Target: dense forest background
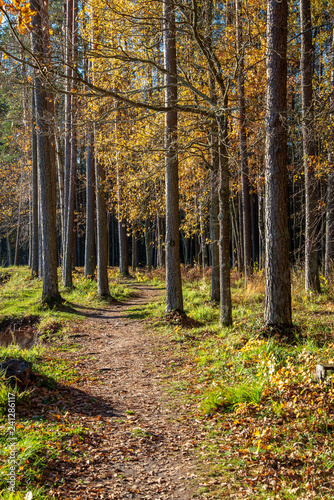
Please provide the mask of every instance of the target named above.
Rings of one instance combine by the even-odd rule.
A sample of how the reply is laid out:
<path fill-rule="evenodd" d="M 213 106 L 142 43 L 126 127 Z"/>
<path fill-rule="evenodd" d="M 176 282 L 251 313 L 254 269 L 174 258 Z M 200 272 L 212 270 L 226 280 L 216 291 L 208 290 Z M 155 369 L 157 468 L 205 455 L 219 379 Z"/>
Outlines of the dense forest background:
<path fill-rule="evenodd" d="M 166 267 L 167 287 L 167 310 L 183 310 L 180 263 L 212 268 L 212 300 L 221 301 L 222 323 L 232 323 L 229 284 L 230 268 L 238 269 L 247 279 L 254 270 L 266 268 L 266 324 L 291 324 L 289 264 L 305 267 L 305 289 L 319 293 L 322 281 L 330 279 L 333 256 L 333 110 L 334 64 L 333 7 L 330 3 L 304 0 L 288 2 L 185 0 L 180 1 L 74 0 L 58 1 L 34 0 L 29 4 L 1 0 L 2 19 L 0 35 L 0 179 L 0 265 L 30 264 L 34 276 L 43 276 L 43 299 L 58 299 L 57 266 L 61 265 L 64 285 L 71 287 L 73 266 L 84 266 L 86 276 L 97 276 L 100 295 L 108 295 L 107 266 L 119 266 L 122 274 L 127 275 L 130 267 Z"/>

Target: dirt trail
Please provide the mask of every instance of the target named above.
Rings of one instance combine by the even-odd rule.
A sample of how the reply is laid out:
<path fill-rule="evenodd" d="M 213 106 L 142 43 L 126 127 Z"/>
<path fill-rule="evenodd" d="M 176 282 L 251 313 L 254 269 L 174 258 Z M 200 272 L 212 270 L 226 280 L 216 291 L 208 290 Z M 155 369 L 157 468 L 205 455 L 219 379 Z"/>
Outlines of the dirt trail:
<path fill-rule="evenodd" d="M 79 367 L 89 377 L 72 390 L 72 403 L 71 414 L 77 414 L 81 421 L 91 427 L 93 422 L 95 432 L 78 445 L 78 460 L 72 463 L 65 460 L 54 465 L 46 476 L 46 482 L 55 496 L 62 499 L 141 499 L 160 500 L 167 499 L 188 500 L 194 497 L 191 485 L 196 475 L 196 462 L 189 449 L 196 429 L 190 429 L 187 422 L 181 423 L 182 408 L 177 415 L 168 404 L 168 399 L 159 382 L 167 361 L 159 348 L 160 338 L 152 332 L 148 332 L 141 321 L 129 321 L 124 314 L 129 307 L 141 305 L 156 298 L 160 291 L 146 285 L 135 285 L 139 295 L 125 304 L 116 304 L 104 309 L 86 311 L 88 318 L 73 334 L 71 339 L 84 347 L 75 353 L 64 353 L 65 358 L 76 359 L 83 355 Z M 62 484 L 55 488 L 52 483 L 55 476 L 61 477 Z M 97 380 L 91 380 L 92 373 Z"/>

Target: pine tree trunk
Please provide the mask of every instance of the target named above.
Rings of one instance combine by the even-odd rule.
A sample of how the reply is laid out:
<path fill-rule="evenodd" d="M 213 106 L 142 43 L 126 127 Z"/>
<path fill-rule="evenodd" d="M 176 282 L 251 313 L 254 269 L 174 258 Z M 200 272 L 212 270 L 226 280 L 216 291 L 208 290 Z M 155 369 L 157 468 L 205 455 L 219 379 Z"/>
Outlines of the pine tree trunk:
<path fill-rule="evenodd" d="M 183 304 L 180 262 L 179 233 L 179 199 L 178 176 L 177 129 L 177 111 L 173 109 L 165 113 L 165 155 L 166 183 L 166 312 L 177 310 L 183 312 Z M 165 76 L 165 105 L 172 107 L 177 103 L 177 82 L 176 75 L 177 71 L 176 54 L 175 10 L 173 0 L 164 0 L 163 5 L 164 29 L 164 45 L 165 67 L 168 72 Z"/>
<path fill-rule="evenodd" d="M 96 216 L 97 248 L 97 280 L 98 294 L 102 297 L 109 297 L 110 293 L 108 281 L 108 257 L 107 226 L 106 204 L 105 195 L 105 176 L 104 169 L 96 158 L 95 160 L 95 171 L 96 193 Z"/>
<path fill-rule="evenodd" d="M 40 202 L 42 253 L 43 283 L 42 300 L 46 303 L 50 305 L 60 300 L 58 288 L 57 263 L 56 211 L 54 192 L 55 182 L 51 161 L 49 145 L 48 128 L 47 101 L 47 94 L 43 84 L 44 83 L 38 70 L 36 70 L 34 80 L 36 113 L 38 174 L 40 190 Z M 31 2 L 31 9 L 36 11 L 36 15 L 32 18 L 32 47 L 35 58 L 39 61 L 40 67 L 44 67 L 45 64 L 43 50 L 43 34 L 41 22 L 41 4 L 35 0 Z"/>
<path fill-rule="evenodd" d="M 32 97 L 32 128 L 31 126 L 32 134 L 31 140 L 32 158 L 32 166 L 31 195 L 31 267 L 32 277 L 38 277 L 39 271 L 38 259 L 39 251 L 39 243 L 38 230 L 39 226 L 38 201 L 38 171 L 37 148 L 37 137 L 35 124 L 37 119 L 36 115 L 35 96 L 33 90 Z"/>
<path fill-rule="evenodd" d="M 146 260 L 146 264 L 147 272 L 151 272 L 152 268 L 151 249 L 151 241 L 152 235 L 151 231 L 150 222 L 148 218 L 146 216 L 145 223 L 145 244 Z"/>
<path fill-rule="evenodd" d="M 267 41 L 268 45 L 267 60 L 266 143 L 266 157 L 265 181 L 266 201 L 266 285 L 264 321 L 267 326 L 277 326 L 282 327 L 291 325 L 291 294 L 289 256 L 288 212 L 288 185 L 287 162 L 286 102 L 287 66 L 286 56 L 287 44 L 287 17 L 288 11 L 287 0 L 268 0 L 267 11 Z"/>
<path fill-rule="evenodd" d="M 334 252 L 334 175 L 333 170 L 334 166 L 333 149 L 333 122 L 334 118 L 333 114 L 334 104 L 334 16 L 332 16 L 332 32 L 331 55 L 330 59 L 331 63 L 331 81 L 330 108 L 331 111 L 330 116 L 330 123 L 331 131 L 330 129 L 331 138 L 328 156 L 329 171 L 328 175 L 327 188 L 326 219 L 326 239 L 325 262 L 325 275 L 326 279 L 329 279 L 333 270 Z"/>
<path fill-rule="evenodd" d="M 135 273 L 136 269 L 136 232 L 135 227 L 133 227 L 132 236 L 132 264 L 131 269 L 132 267 L 132 273 Z"/>
<path fill-rule="evenodd" d="M 251 206 L 249 188 L 249 179 L 248 158 L 246 132 L 246 111 L 245 100 L 244 77 L 244 58 L 243 37 L 241 12 L 242 8 L 241 0 L 236 0 L 237 44 L 237 52 L 239 59 L 238 86 L 239 102 L 239 127 L 240 149 L 241 176 L 242 192 L 242 205 L 243 227 L 244 270 L 245 276 L 245 282 L 250 277 L 252 269 L 252 250 L 251 227 Z"/>
<path fill-rule="evenodd" d="M 95 269 L 95 176 L 94 153 L 94 134 L 92 129 L 90 129 L 87 134 L 87 149 L 86 172 L 86 221 L 85 244 L 85 276 L 93 277 Z"/>
<path fill-rule="evenodd" d="M 21 195 L 18 196 L 20 196 L 19 200 L 18 211 L 18 217 L 17 228 L 16 239 L 15 250 L 14 265 L 18 267 L 18 263 L 19 245 L 21 229 Z"/>
<path fill-rule="evenodd" d="M 211 194 L 210 217 L 210 232 L 212 264 L 211 289 L 211 301 L 218 302 L 220 301 L 220 279 L 219 256 L 219 222 L 218 218 L 219 212 L 219 201 L 218 184 L 219 162 L 218 139 L 218 129 L 216 120 L 213 120 L 211 126 L 211 142 L 210 146 L 211 154 L 211 174 L 210 178 Z"/>
<path fill-rule="evenodd" d="M 317 219 L 317 181 L 315 176 L 314 167 L 315 152 L 314 129 L 313 90 L 312 86 L 313 68 L 313 59 L 312 32 L 311 11 L 310 0 L 300 0 L 301 36 L 301 80 L 302 102 L 302 121 L 303 143 L 304 172 L 305 176 L 305 291 L 311 291 L 320 292 L 320 283 L 318 269 L 318 242 Z"/>
<path fill-rule="evenodd" d="M 128 276 L 129 274 L 128 253 L 127 238 L 126 223 L 124 219 L 120 219 L 118 222 L 119 245 L 119 260 L 120 274 L 124 276 Z"/>
<path fill-rule="evenodd" d="M 7 234 L 6 237 L 7 254 L 7 266 L 10 267 L 11 265 L 11 254 L 10 241 L 9 234 Z"/>
<path fill-rule="evenodd" d="M 219 248 L 220 262 L 220 320 L 223 326 L 232 326 L 232 307 L 230 281 L 230 219 L 229 204 L 229 170 L 227 144 L 227 111 L 225 111 L 225 115 L 219 121 L 219 175 L 219 210 L 220 232 Z M 224 109 L 227 110 L 227 100 L 225 96 Z"/>
<path fill-rule="evenodd" d="M 259 186 L 258 188 L 259 196 L 258 194 L 259 202 L 258 220 L 259 232 L 259 269 L 263 269 L 265 266 L 265 230 L 264 213 L 263 190 L 261 186 Z"/>
<path fill-rule="evenodd" d="M 75 115 L 76 99 L 74 95 L 65 95 L 65 124 L 67 124 L 65 132 L 65 231 L 63 235 L 64 239 L 63 270 L 63 281 L 65 287 L 72 287 L 72 276 L 74 245 L 74 220 L 75 198 L 76 176 L 77 144 L 75 124 Z M 71 66 L 76 66 L 77 60 L 77 5 L 76 0 L 68 0 L 67 5 L 67 31 L 67 69 L 68 77 L 71 78 L 67 84 L 72 92 L 76 86 L 75 81 L 71 81 L 75 74 Z"/>

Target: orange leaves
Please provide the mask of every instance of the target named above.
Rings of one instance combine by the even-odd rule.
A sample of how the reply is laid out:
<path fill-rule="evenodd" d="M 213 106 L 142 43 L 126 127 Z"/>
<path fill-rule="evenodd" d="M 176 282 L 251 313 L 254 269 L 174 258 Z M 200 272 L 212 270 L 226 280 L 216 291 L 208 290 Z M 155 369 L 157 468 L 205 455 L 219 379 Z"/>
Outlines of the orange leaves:
<path fill-rule="evenodd" d="M 30 8 L 30 3 L 20 0 L 1 0 L 0 4 L 0 8 L 5 11 L 10 15 L 14 16 L 17 20 L 16 25 L 17 29 L 20 34 L 23 34 L 32 28 L 30 24 L 32 17 L 37 13 Z M 0 18 L 1 23 L 3 16 L 3 12 L 2 11 Z"/>

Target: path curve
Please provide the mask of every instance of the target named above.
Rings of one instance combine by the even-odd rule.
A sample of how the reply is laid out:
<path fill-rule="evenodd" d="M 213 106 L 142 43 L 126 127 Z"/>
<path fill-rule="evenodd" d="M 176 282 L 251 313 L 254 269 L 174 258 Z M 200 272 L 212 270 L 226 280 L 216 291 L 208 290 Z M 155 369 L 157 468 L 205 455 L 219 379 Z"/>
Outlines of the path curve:
<path fill-rule="evenodd" d="M 71 415 L 75 414 L 90 428 L 97 428 L 79 446 L 80 454 L 74 464 L 59 462 L 49 471 L 62 477 L 62 484 L 49 490 L 55 497 L 63 499 L 114 499 L 189 500 L 195 497 L 191 485 L 196 475 L 196 462 L 190 451 L 192 432 L 187 425 L 179 422 L 160 385 L 161 372 L 167 361 L 157 346 L 160 342 L 158 336 L 144 328 L 143 321 L 126 319 L 125 311 L 132 306 L 138 306 L 156 298 L 161 293 L 157 289 L 144 284 L 135 284 L 138 295 L 125 303 L 112 304 L 104 309 L 86 310 L 87 318 L 70 337 L 82 347 L 79 351 L 65 354 L 68 359 L 77 359 L 82 356 L 77 367 L 87 375 L 87 380 L 73 389 Z M 45 484 L 53 484 L 49 477 Z M 96 379 L 92 381 L 92 374 Z"/>

